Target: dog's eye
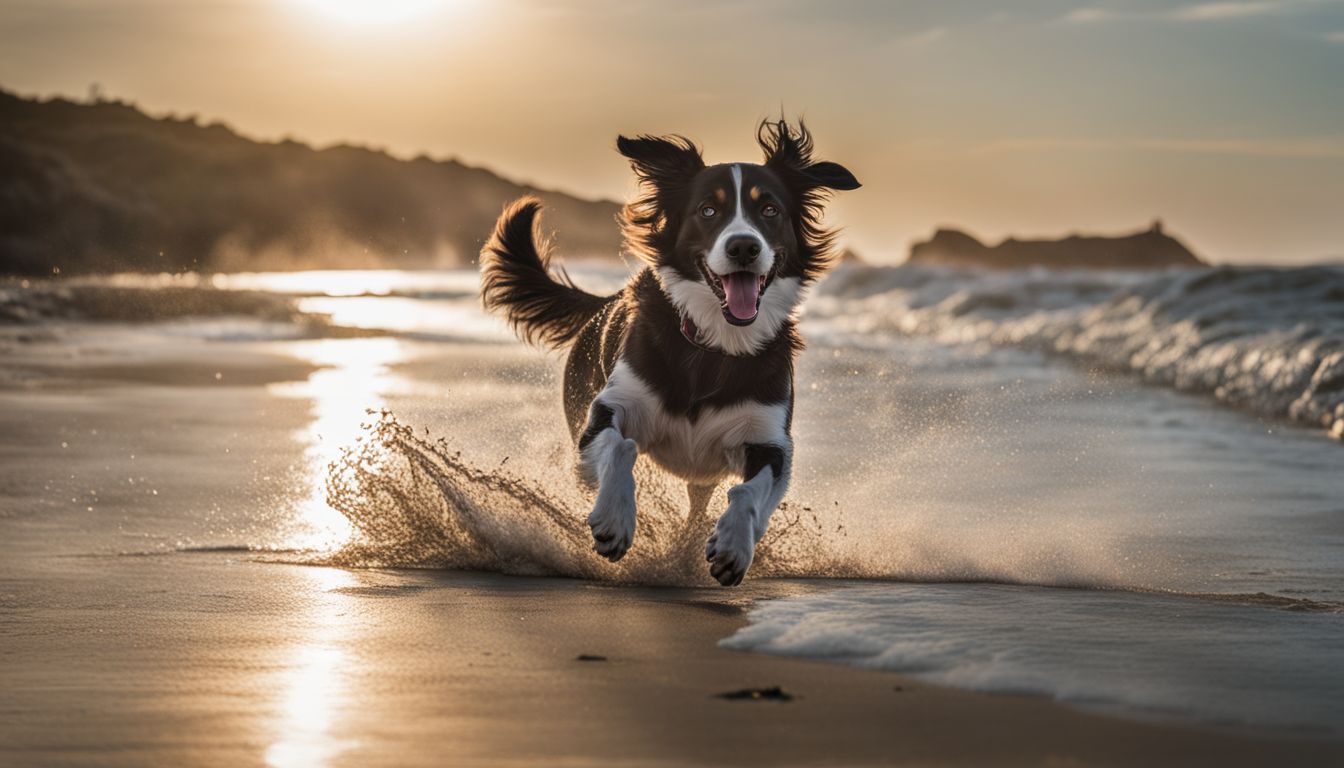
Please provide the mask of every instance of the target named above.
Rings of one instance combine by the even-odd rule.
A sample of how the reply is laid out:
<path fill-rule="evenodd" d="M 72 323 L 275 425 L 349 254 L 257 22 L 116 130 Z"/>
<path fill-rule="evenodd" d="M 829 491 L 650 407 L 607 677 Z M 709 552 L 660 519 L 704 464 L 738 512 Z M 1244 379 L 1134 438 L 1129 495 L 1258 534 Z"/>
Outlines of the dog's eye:
<path fill-rule="evenodd" d="M 772 218 L 778 216 L 780 212 L 779 208 L 773 204 L 766 204 L 761 210 L 762 215 L 768 218 Z"/>
<path fill-rule="evenodd" d="M 705 218 L 712 218 L 717 215 L 717 209 L 710 205 L 705 205 L 700 208 L 700 215 Z"/>

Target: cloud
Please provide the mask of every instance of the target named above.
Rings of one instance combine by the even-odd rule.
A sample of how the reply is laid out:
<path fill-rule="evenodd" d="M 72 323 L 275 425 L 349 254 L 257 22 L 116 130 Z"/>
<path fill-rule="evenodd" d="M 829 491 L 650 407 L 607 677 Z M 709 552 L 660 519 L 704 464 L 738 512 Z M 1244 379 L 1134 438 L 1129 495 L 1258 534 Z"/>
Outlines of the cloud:
<path fill-rule="evenodd" d="M 1332 43 L 1340 44 L 1344 44 L 1344 31 L 1336 31 L 1325 35 L 1325 40 Z"/>
<path fill-rule="evenodd" d="M 1228 156 L 1333 160 L 1344 159 L 1344 135 L 1297 139 L 1184 139 L 1135 137 L 1097 138 L 1044 137 L 1009 139 L 988 142 L 962 148 L 973 154 L 995 154 L 1008 152 L 1108 151 L 1121 150 Z"/>
<path fill-rule="evenodd" d="M 912 35 L 900 39 L 900 43 L 904 45 L 915 46 L 923 46 L 932 44 L 946 37 L 948 33 L 948 29 L 944 27 L 934 27 Z"/>
<path fill-rule="evenodd" d="M 1116 18 L 1116 13 L 1105 9 L 1093 7 L 1085 7 L 1072 10 L 1059 19 L 1059 21 L 1072 24 L 1083 24 L 1107 21 Z"/>
<path fill-rule="evenodd" d="M 1199 140 L 1157 139 L 1135 140 L 1128 143 L 1135 148 L 1162 151 L 1241 156 L 1310 159 L 1344 159 L 1344 139 L 1328 137 L 1315 139 L 1251 140 L 1228 139 L 1224 140 Z"/>
<path fill-rule="evenodd" d="M 1208 2 L 1185 5 L 1169 10 L 1150 12 L 1131 12 L 1117 11 L 1095 6 L 1078 7 L 1055 19 L 1056 23 L 1087 24 L 1125 20 L 1140 20 L 1145 19 L 1163 21 L 1198 22 L 1250 18 L 1292 10 L 1294 6 L 1314 5 L 1314 0 L 1240 0 L 1238 1 Z"/>
<path fill-rule="evenodd" d="M 1184 21 L 1212 21 L 1237 18 L 1243 18 L 1262 15 L 1280 10 L 1286 4 L 1279 2 L 1212 2 L 1189 6 L 1173 11 L 1169 16 L 1174 19 Z"/>

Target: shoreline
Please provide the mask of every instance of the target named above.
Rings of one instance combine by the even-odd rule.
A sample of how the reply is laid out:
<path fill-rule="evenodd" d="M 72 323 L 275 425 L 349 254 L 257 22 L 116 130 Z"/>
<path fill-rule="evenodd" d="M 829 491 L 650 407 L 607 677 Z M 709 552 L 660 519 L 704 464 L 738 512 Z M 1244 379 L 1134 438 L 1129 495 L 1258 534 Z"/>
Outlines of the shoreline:
<path fill-rule="evenodd" d="M 351 570 L 265 561 L 226 552 L 87 559 L 71 564 L 41 606 L 25 606 L 6 617 L 3 710 L 15 714 L 0 725 L 0 759 L 65 765 L 108 764 L 432 765 L 436 764 L 701 765 L 937 764 L 942 765 L 1258 765 L 1323 763 L 1344 758 L 1344 743 L 1239 734 L 1088 713 L 1044 697 L 982 694 L 930 685 L 901 675 L 820 661 L 726 650 L 718 642 L 746 624 L 749 604 L 798 591 L 804 584 L 763 580 L 739 590 L 620 586 L 566 579 L 423 570 Z M 721 698 L 737 690 L 778 688 L 794 698 L 787 701 Z M 52 567 L 18 557 L 4 581 L 25 581 L 24 570 Z"/>

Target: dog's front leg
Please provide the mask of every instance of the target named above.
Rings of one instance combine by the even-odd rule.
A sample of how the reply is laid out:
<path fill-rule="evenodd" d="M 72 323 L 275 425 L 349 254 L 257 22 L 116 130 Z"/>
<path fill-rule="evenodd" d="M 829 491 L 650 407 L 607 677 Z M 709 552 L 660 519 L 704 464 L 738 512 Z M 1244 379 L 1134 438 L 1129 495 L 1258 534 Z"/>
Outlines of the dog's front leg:
<path fill-rule="evenodd" d="M 706 559 L 710 562 L 710 574 L 725 587 L 740 584 L 752 562 L 756 545 L 764 535 L 770 518 L 787 491 L 791 468 L 792 442 L 781 444 L 749 444 L 745 446 L 744 481 L 728 490 L 729 507 L 719 519 L 706 547 Z"/>
<path fill-rule="evenodd" d="M 594 507 L 587 519 L 595 541 L 594 550 L 612 562 L 619 561 L 631 547 L 636 526 L 635 491 L 633 469 L 637 455 L 636 441 L 621 436 L 618 412 L 602 402 L 600 397 L 591 405 L 588 423 L 580 439 L 580 473 L 585 482 L 598 490 Z"/>

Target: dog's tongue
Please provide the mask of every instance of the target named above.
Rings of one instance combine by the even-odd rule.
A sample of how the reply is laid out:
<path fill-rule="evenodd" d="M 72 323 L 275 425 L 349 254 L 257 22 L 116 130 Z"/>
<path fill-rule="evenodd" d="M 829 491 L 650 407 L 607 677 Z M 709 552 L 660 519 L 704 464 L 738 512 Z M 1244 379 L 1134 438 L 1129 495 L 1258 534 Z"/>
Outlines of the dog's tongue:
<path fill-rule="evenodd" d="M 757 310 L 757 304 L 759 288 L 759 277 L 754 273 L 743 271 L 722 275 L 721 279 L 730 313 L 739 320 L 749 320 L 755 317 Z"/>

